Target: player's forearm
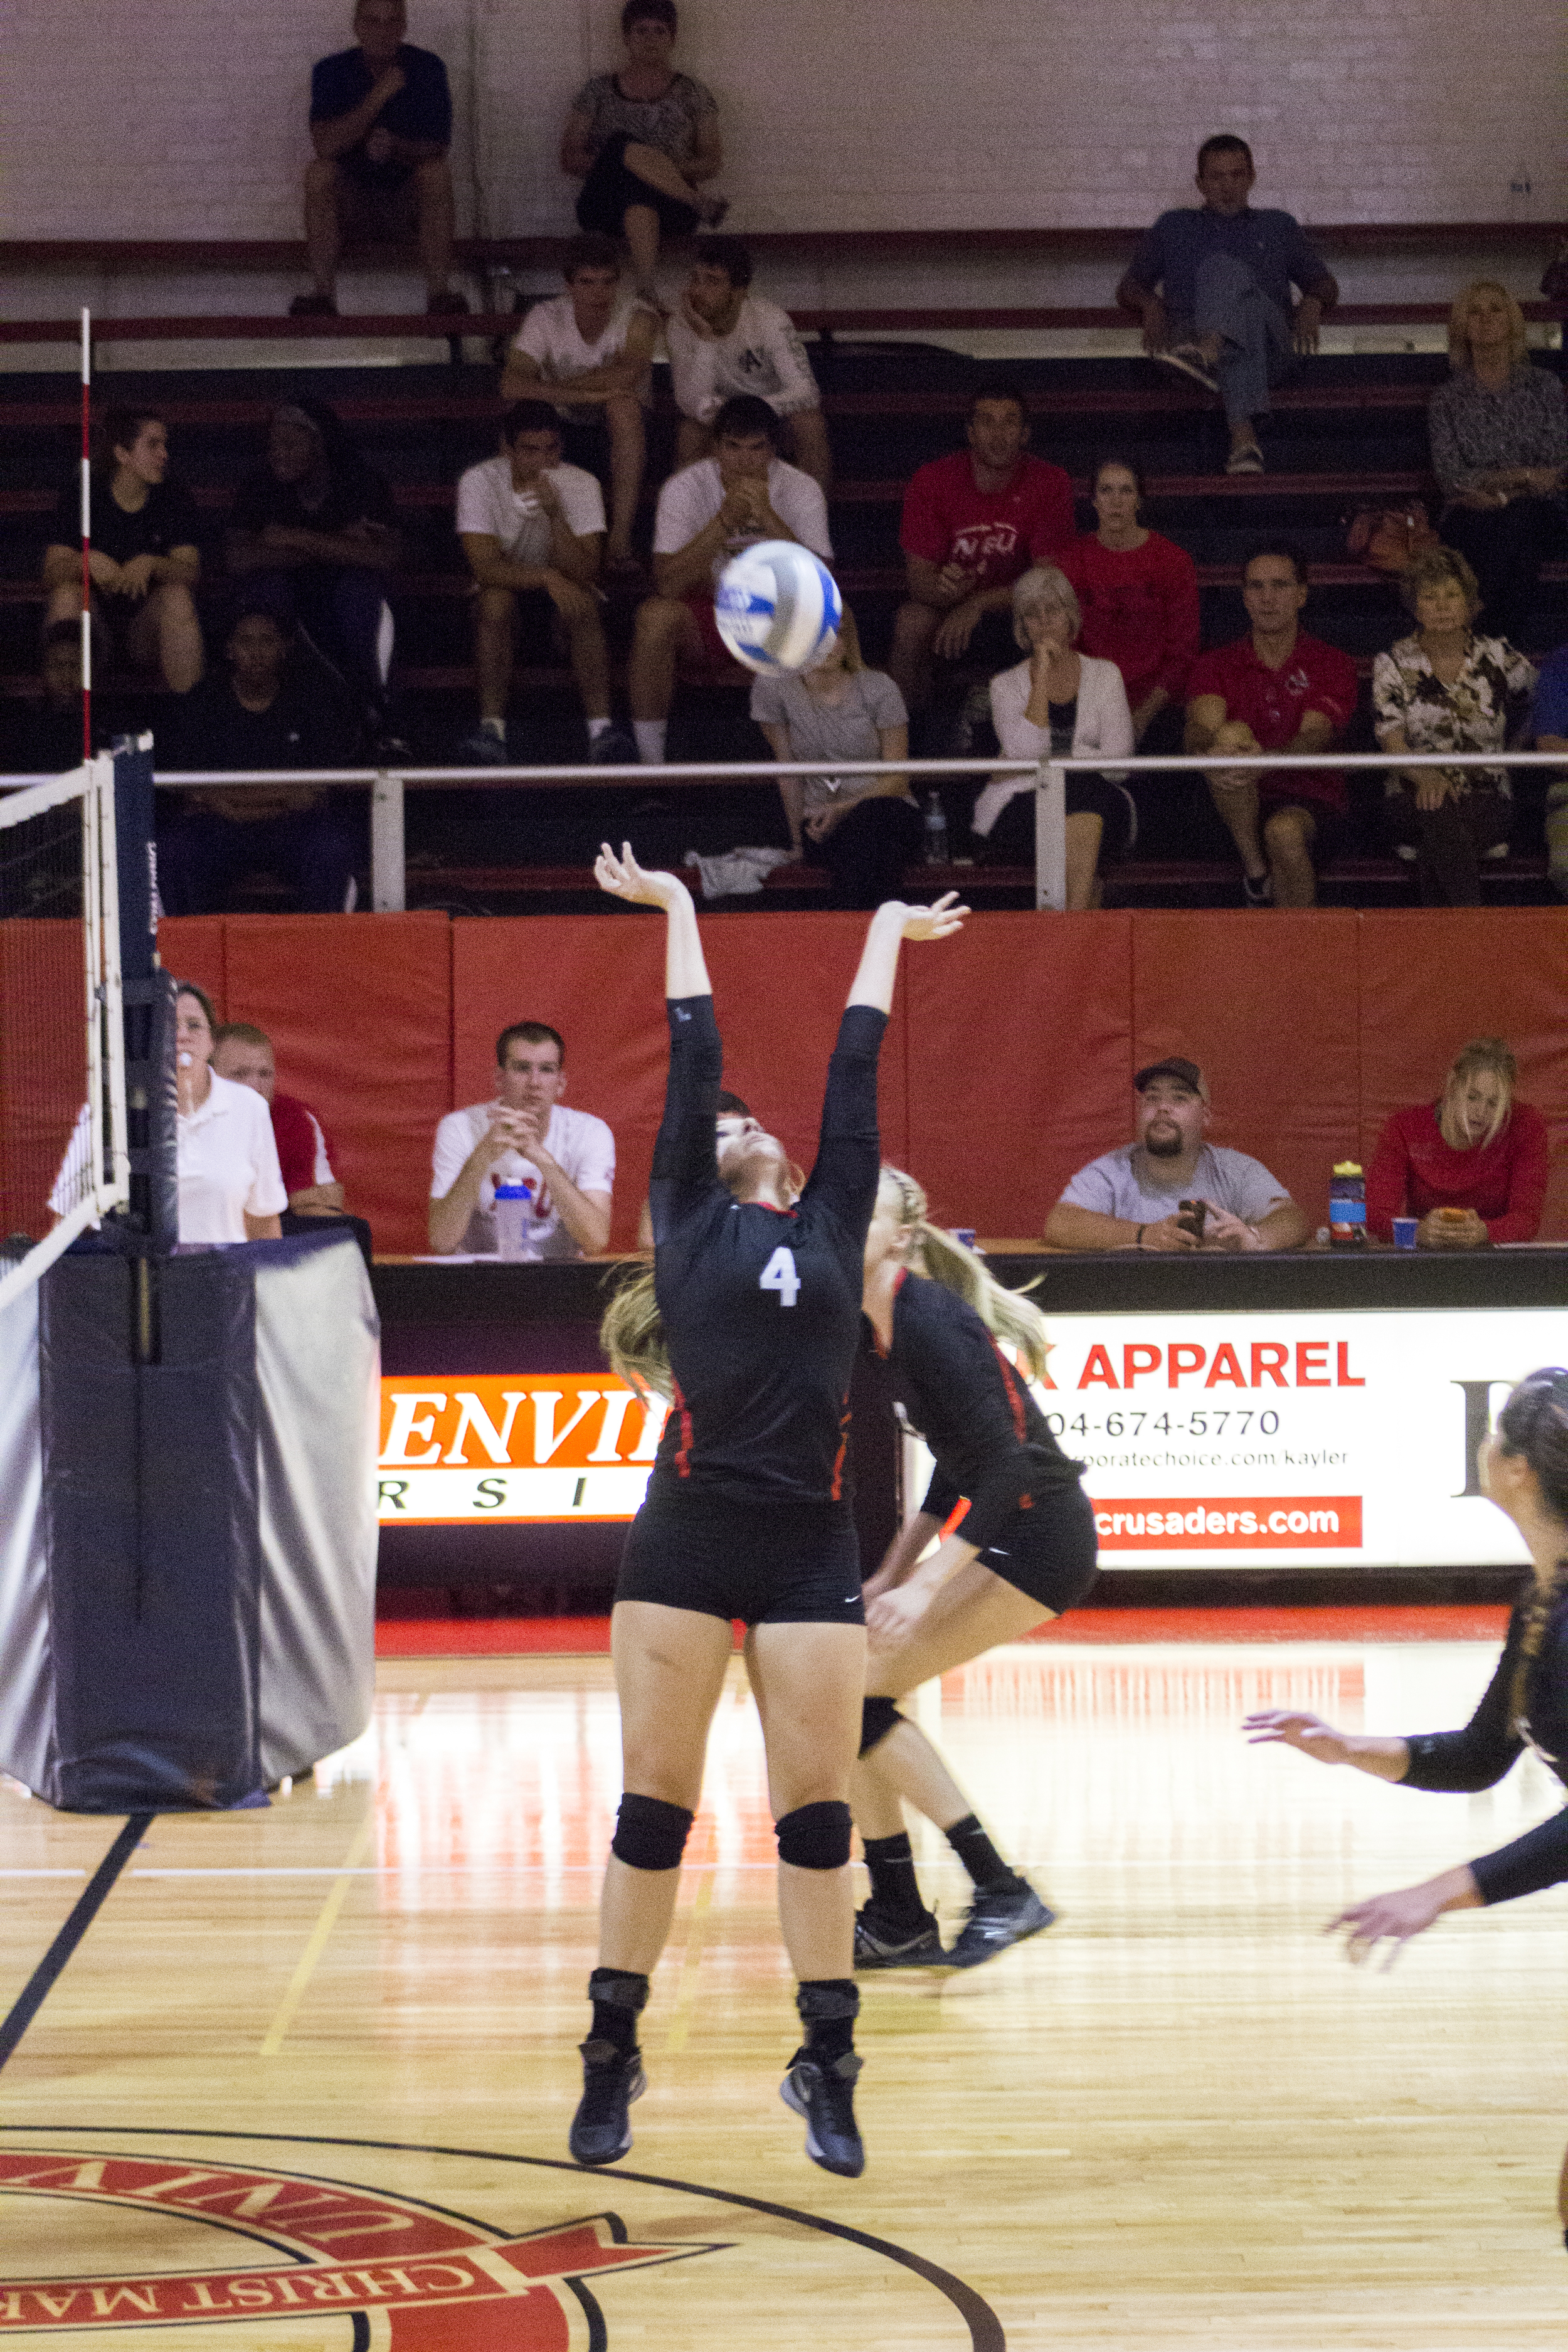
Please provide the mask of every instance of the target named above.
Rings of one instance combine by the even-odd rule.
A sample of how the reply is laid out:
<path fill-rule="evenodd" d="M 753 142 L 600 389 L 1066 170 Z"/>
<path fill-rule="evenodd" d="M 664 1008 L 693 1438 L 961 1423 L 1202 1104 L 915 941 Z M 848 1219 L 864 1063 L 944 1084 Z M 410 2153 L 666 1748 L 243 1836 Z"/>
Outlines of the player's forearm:
<path fill-rule="evenodd" d="M 1409 1768 L 1410 1755 L 1408 1740 L 1402 1737 L 1364 1735 L 1343 1735 L 1347 1761 L 1360 1771 L 1391 1783 L 1398 1783 L 1404 1780 Z"/>
<path fill-rule="evenodd" d="M 428 1230 L 432 1252 L 440 1255 L 458 1251 L 479 1197 L 480 1189 L 494 1153 L 494 1147 L 487 1136 L 469 1156 L 447 1193 L 429 1202 Z"/>
<path fill-rule="evenodd" d="M 602 1253 L 607 1244 L 610 1226 L 609 1204 L 586 1197 L 550 1156 L 537 1150 L 533 1155 L 564 1227 L 586 1255 Z"/>
<path fill-rule="evenodd" d="M 924 1551 L 939 1531 L 941 1523 L 931 1515 L 922 1511 L 916 1514 L 896 1535 L 879 1565 L 878 1575 L 889 1587 L 900 1587 L 906 1582 Z"/>
<path fill-rule="evenodd" d="M 901 902 L 890 902 L 877 908 L 868 928 L 859 964 L 847 1000 L 847 1006 L 864 1006 L 889 1015 L 902 940 L 905 908 Z"/>
<path fill-rule="evenodd" d="M 694 905 L 685 885 L 678 882 L 674 893 L 666 902 L 667 932 L 666 951 L 666 996 L 668 1001 L 711 994 L 711 984 L 704 957 Z"/>

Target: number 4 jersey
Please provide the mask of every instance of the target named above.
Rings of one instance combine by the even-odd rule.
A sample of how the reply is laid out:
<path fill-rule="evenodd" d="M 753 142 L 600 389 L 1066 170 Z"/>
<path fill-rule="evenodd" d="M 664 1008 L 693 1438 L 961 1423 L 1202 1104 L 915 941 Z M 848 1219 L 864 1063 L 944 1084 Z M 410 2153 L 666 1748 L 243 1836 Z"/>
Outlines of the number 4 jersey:
<path fill-rule="evenodd" d="M 717 1172 L 716 1118 L 722 1056 L 710 995 L 669 1002 L 671 1052 L 665 1112 L 655 1151 L 649 1195 L 656 1245 L 656 1286 L 676 1388 L 650 1489 L 667 1501 L 680 1493 L 820 1504 L 843 1500 L 848 1382 L 858 1337 L 865 1242 L 878 1184 L 877 1067 L 885 1017 L 868 1007 L 847 1009 L 829 1066 L 817 1157 L 805 1190 L 792 1212 L 736 1201 Z"/>

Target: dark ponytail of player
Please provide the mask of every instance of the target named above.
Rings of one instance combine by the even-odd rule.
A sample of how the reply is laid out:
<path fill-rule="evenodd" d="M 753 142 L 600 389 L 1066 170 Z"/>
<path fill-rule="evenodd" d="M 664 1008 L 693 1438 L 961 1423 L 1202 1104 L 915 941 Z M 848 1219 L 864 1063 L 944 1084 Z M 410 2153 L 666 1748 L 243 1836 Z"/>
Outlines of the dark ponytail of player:
<path fill-rule="evenodd" d="M 1549 1367 L 1526 1377 L 1512 1391 L 1499 1419 L 1499 1437 L 1505 1454 L 1523 1457 L 1536 1476 L 1545 1507 L 1568 1531 L 1568 1370 Z M 1565 1549 L 1544 1574 L 1537 1568 L 1533 1590 L 1526 1609 L 1519 1657 L 1510 1697 L 1510 1721 L 1516 1728 L 1528 1725 L 1528 1685 L 1531 1667 L 1539 1655 L 1551 1617 L 1568 1580 L 1568 1552 Z"/>

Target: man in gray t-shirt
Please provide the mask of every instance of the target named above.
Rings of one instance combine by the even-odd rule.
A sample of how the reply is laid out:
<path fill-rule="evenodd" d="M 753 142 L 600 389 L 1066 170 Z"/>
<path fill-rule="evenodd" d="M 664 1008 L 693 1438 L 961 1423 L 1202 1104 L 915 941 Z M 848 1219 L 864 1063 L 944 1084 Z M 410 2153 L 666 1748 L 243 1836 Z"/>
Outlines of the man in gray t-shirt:
<path fill-rule="evenodd" d="M 1047 1219 L 1044 1237 L 1050 1245 L 1077 1252 L 1131 1248 L 1162 1252 L 1203 1249 L 1251 1252 L 1294 1249 L 1306 1238 L 1308 1222 L 1276 1179 L 1251 1156 L 1205 1141 L 1210 1112 L 1208 1086 L 1198 1066 L 1177 1056 L 1142 1068 L 1134 1077 L 1137 1140 L 1093 1160 L 1074 1176 Z M 1182 1200 L 1203 1202 L 1206 1213 L 1201 1242 L 1180 1213 Z"/>

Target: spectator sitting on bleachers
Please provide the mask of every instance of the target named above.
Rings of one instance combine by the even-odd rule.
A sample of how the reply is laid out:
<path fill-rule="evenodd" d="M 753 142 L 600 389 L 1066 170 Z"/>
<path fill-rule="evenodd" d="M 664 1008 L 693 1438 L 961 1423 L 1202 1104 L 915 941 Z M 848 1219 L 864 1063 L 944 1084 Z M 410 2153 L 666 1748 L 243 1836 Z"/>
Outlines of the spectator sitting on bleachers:
<path fill-rule="evenodd" d="M 609 571 L 635 568 L 631 540 L 646 466 L 645 404 L 649 395 L 650 367 L 659 331 L 659 314 L 641 299 L 623 291 L 619 251 L 612 238 L 594 232 L 570 240 L 563 261 L 566 293 L 532 304 L 510 348 L 500 384 L 500 397 L 509 404 L 538 396 L 542 386 L 556 392 L 554 405 L 565 429 L 567 452 L 596 474 L 607 464 L 610 484 L 610 516 L 605 559 Z"/>
<path fill-rule="evenodd" d="M 1542 565 L 1568 544 L 1568 520 L 1563 495 L 1568 470 L 1568 406 L 1562 380 L 1527 359 L 1525 321 L 1518 301 L 1497 281 L 1480 280 L 1464 289 L 1454 303 L 1448 333 L 1451 375 L 1432 394 L 1428 416 L 1433 467 L 1447 502 L 1439 521 L 1441 539 L 1466 556 L 1479 583 L 1489 633 L 1523 643 Z"/>
<path fill-rule="evenodd" d="M 1201 1068 L 1190 1060 L 1174 1055 L 1141 1068 L 1134 1076 L 1136 1141 L 1103 1155 L 1077 1172 L 1047 1219 L 1044 1237 L 1048 1245 L 1072 1252 L 1127 1249 L 1164 1253 L 1197 1250 L 1250 1253 L 1297 1249 L 1307 1237 L 1307 1220 L 1280 1183 L 1256 1159 L 1237 1150 L 1207 1143 L 1211 1096 Z M 1198 1220 L 1180 1205 L 1186 1200 L 1204 1204 L 1200 1238 Z"/>
<path fill-rule="evenodd" d="M 1250 148 L 1238 136 L 1223 134 L 1205 140 L 1198 152 L 1196 182 L 1204 205 L 1166 211 L 1142 239 L 1115 292 L 1119 305 L 1142 316 L 1143 347 L 1151 357 L 1192 377 L 1222 398 L 1231 441 L 1226 473 L 1258 473 L 1265 467 L 1254 420 L 1269 410 L 1269 385 L 1287 371 L 1293 353 L 1317 350 L 1321 317 L 1338 299 L 1337 283 L 1289 213 L 1252 209 L 1247 202 L 1256 176 Z M 1300 296 L 1292 312 L 1291 285 Z"/>
<path fill-rule="evenodd" d="M 1251 625 L 1248 636 L 1199 656 L 1188 677 L 1185 740 L 1187 752 L 1237 756 L 1255 751 L 1309 753 L 1326 751 L 1349 725 L 1357 706 L 1358 685 L 1354 665 L 1347 655 L 1299 629 L 1298 620 L 1308 596 L 1306 562 L 1298 549 L 1277 541 L 1256 548 L 1243 565 L 1242 595 Z M 1250 906 L 1309 907 L 1316 903 L 1316 870 L 1335 856 L 1345 830 L 1349 799 L 1342 772 L 1321 769 L 1239 771 L 1215 771 L 1208 779 L 1211 795 L 1241 857 L 1245 902 Z"/>
<path fill-rule="evenodd" d="M 163 419 L 150 411 L 111 408 L 103 419 L 93 472 L 90 572 L 94 614 L 115 653 L 139 670 L 156 669 L 171 690 L 184 694 L 203 675 L 204 644 L 194 596 L 201 571 L 195 504 L 186 488 L 169 473 L 168 433 Z M 44 626 L 80 616 L 82 554 L 79 475 L 74 472 L 61 489 L 41 572 L 47 593 Z"/>
<path fill-rule="evenodd" d="M 1530 725 L 1537 750 L 1568 752 L 1568 646 L 1558 647 L 1541 664 Z M 1549 881 L 1561 897 L 1568 898 L 1568 773 L 1567 770 L 1550 782 L 1545 802 L 1545 830 Z"/>
<path fill-rule="evenodd" d="M 904 774 L 837 777 L 828 772 L 808 777 L 780 777 L 779 785 L 794 855 L 827 866 L 830 906 L 868 909 L 900 895 L 902 869 L 921 856 L 921 816 Z M 892 678 L 864 665 L 854 615 L 845 606 L 833 651 L 805 672 L 759 676 L 752 689 L 751 712 L 779 761 L 900 760 L 908 753 L 907 713 Z"/>
<path fill-rule="evenodd" d="M 452 136 L 452 107 L 446 69 L 440 57 L 407 43 L 405 0 L 356 0 L 353 21 L 357 45 L 321 59 L 312 68 L 310 129 L 316 157 L 307 167 L 304 183 L 305 236 L 315 292 L 294 298 L 291 316 L 335 315 L 338 263 L 344 234 L 416 237 L 431 314 L 462 313 L 468 308 L 465 296 L 451 288 L 455 204 L 447 153 Z"/>
<path fill-rule="evenodd" d="M 900 537 L 906 561 L 907 597 L 896 614 L 889 668 L 911 711 L 922 710 L 931 697 L 932 657 L 946 666 L 966 661 L 989 677 L 1009 659 L 1013 644 L 1012 586 L 1033 563 L 1056 562 L 1076 534 L 1071 479 L 1062 468 L 1026 453 L 1031 431 L 1022 393 L 1005 382 L 984 382 L 974 392 L 966 425 L 967 449 L 921 466 L 906 488 Z"/>
<path fill-rule="evenodd" d="M 385 727 L 385 679 L 390 662 L 391 616 L 384 592 L 403 551 L 389 485 L 348 443 L 331 409 L 311 398 L 279 404 L 269 417 L 265 462 L 241 481 L 230 517 L 226 552 L 229 572 L 244 581 L 244 604 L 270 611 L 285 629 L 297 625 L 310 646 L 348 687 L 378 736 Z"/>
<path fill-rule="evenodd" d="M 83 757 L 83 720 L 80 621 L 61 620 L 50 625 L 44 632 L 38 662 L 43 693 L 38 700 L 10 704 L 4 741 L 4 769 L 11 774 L 43 776 L 68 772 L 80 764 Z"/>
<path fill-rule="evenodd" d="M 702 189 L 722 166 L 716 103 L 706 85 L 673 68 L 669 60 L 679 27 L 674 0 L 626 0 L 620 21 L 627 58 L 618 72 L 593 76 L 578 92 L 565 125 L 560 156 L 562 172 L 584 183 L 575 206 L 580 228 L 626 239 L 638 293 L 657 299 L 656 271 L 661 231 L 676 237 L 690 235 L 700 221 L 716 226 L 728 209 L 727 201 Z"/>
<path fill-rule="evenodd" d="M 1114 455 L 1100 459 L 1092 476 L 1092 499 L 1098 520 L 1098 530 L 1073 541 L 1058 561 L 1077 593 L 1082 614 L 1080 652 L 1115 661 L 1123 677 L 1137 747 L 1145 751 L 1178 749 L 1187 677 L 1201 644 L 1200 599 L 1195 566 L 1184 549 L 1143 524 L 1139 516 L 1145 496 L 1142 473 L 1130 459 Z"/>
<path fill-rule="evenodd" d="M 1367 1232 L 1386 1244 L 1395 1215 L 1418 1218 L 1417 1245 L 1443 1249 L 1472 1249 L 1491 1244 L 1531 1243 L 1539 1232 L 1548 1183 L 1550 1144 L 1546 1123 L 1539 1110 L 1516 1099 L 1517 1063 L 1501 1037 L 1471 1039 L 1452 1063 L 1438 1100 L 1396 1110 L 1384 1125 L 1365 1177 Z"/>
<path fill-rule="evenodd" d="M 1481 603 L 1475 575 L 1462 553 L 1438 546 L 1417 555 L 1400 582 L 1402 596 L 1417 621 L 1417 630 L 1375 657 L 1373 694 L 1378 746 L 1389 752 L 1483 751 L 1502 750 L 1536 679 L 1535 668 L 1501 636 L 1477 635 L 1474 625 Z M 1416 861 L 1423 904 L 1458 906 L 1479 903 L 1479 859 L 1506 853 L 1511 822 L 1511 792 L 1506 770 L 1425 769 L 1386 774 L 1384 815 L 1401 855 Z"/>
<path fill-rule="evenodd" d="M 634 732 L 639 758 L 647 764 L 662 764 L 678 665 L 683 661 L 710 682 L 750 681 L 724 647 L 713 614 L 713 586 L 718 572 L 741 548 L 763 540 L 794 540 L 830 563 L 833 558 L 826 500 L 817 481 L 778 456 L 780 424 L 766 401 L 742 394 L 725 403 L 713 419 L 714 454 L 670 476 L 658 494 L 653 543 L 654 594 L 638 608 L 629 669 Z"/>
<path fill-rule="evenodd" d="M 754 269 L 749 249 L 737 236 L 700 237 L 695 247 L 691 274 L 666 329 L 675 400 L 681 415 L 678 442 L 678 463 L 686 466 L 712 452 L 711 421 L 726 399 L 744 393 L 763 398 L 784 425 L 781 446 L 792 461 L 830 492 L 833 463 L 816 383 L 803 341 L 785 309 L 750 292 Z"/>
<path fill-rule="evenodd" d="M 197 984 L 187 981 L 177 984 L 175 1002 L 176 1172 L 178 1195 L 178 1239 L 181 1244 L 221 1244 L 280 1238 L 280 1216 L 287 1203 L 270 1119 L 253 1090 L 216 1075 L 211 1067 L 217 1029 L 211 1001 Z"/>
<path fill-rule="evenodd" d="M 329 791 L 266 785 L 188 792 L 178 808 L 169 808 L 170 794 L 159 794 L 158 883 L 164 911 L 173 915 L 221 911 L 237 880 L 258 870 L 279 871 L 290 881 L 300 912 L 344 912 L 355 861 L 354 833 Z M 242 611 L 227 639 L 227 674 L 205 679 L 179 710 L 163 763 L 178 771 L 237 772 L 344 767 L 358 750 L 352 716 L 330 680 L 306 676 L 290 661 L 288 637 L 269 612 Z"/>
<path fill-rule="evenodd" d="M 498 1249 L 494 1208 L 495 1183 L 532 1182 L 524 1254 L 530 1259 L 567 1259 L 599 1254 L 608 1244 L 615 1168 L 615 1142 L 609 1127 L 597 1117 L 563 1108 L 564 1046 L 559 1033 L 546 1024 L 524 1021 L 505 1028 L 497 1041 L 498 1083 L 493 1099 L 449 1113 L 439 1122 L 435 1139 L 429 1217 L 430 1249 L 437 1255 L 492 1254 Z"/>
<path fill-rule="evenodd" d="M 1028 657 L 990 681 L 991 712 L 1001 752 L 1008 760 L 1038 760 L 1050 755 L 1123 759 L 1133 751 L 1133 728 L 1121 673 L 1115 663 L 1078 652 L 1080 615 L 1077 594 L 1063 571 L 1039 565 L 1016 581 L 1012 593 L 1015 637 Z M 1124 855 L 1136 833 L 1133 803 L 1123 782 L 1100 773 L 1074 772 L 1066 779 L 1066 908 L 1086 911 L 1102 903 L 1099 865 L 1102 845 L 1111 856 Z M 1009 775 L 986 783 L 975 801 L 973 824 L 984 857 L 994 862 L 1035 864 L 1036 793 L 1030 778 Z"/>
<path fill-rule="evenodd" d="M 352 1231 L 368 1266 L 374 1264 L 373 1236 L 369 1222 L 348 1212 L 344 1186 L 333 1171 L 326 1135 L 317 1113 L 302 1100 L 277 1092 L 273 1046 L 266 1032 L 248 1023 L 231 1023 L 219 1026 L 211 1064 L 216 1074 L 258 1093 L 268 1106 L 274 1140 L 288 1202 L 279 1220 L 283 1237 L 318 1233 L 329 1224 Z"/>
<path fill-rule="evenodd" d="M 634 744 L 611 724 L 608 655 L 596 591 L 605 529 L 603 492 L 595 475 L 562 462 L 562 432 L 553 408 L 540 400 L 514 403 L 501 420 L 501 454 L 465 470 L 457 488 L 456 526 L 475 583 L 474 636 L 480 711 L 479 730 L 462 745 L 464 756 L 482 764 L 504 765 L 509 756 L 506 730 L 515 633 L 521 615 L 531 635 L 547 643 L 563 636 L 586 719 L 591 761 L 623 764 L 635 757 Z"/>

